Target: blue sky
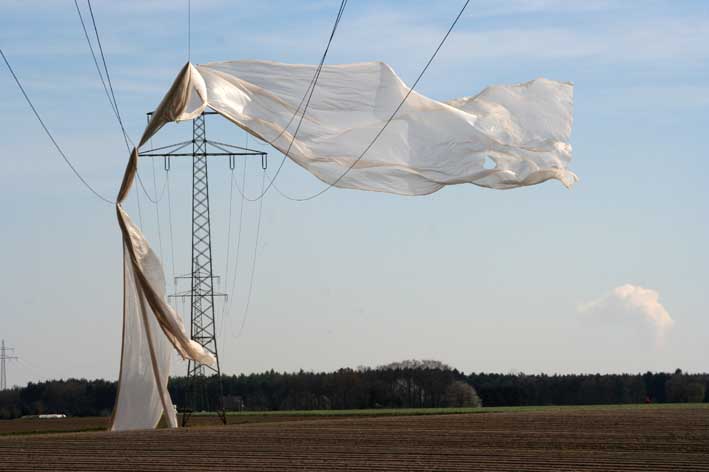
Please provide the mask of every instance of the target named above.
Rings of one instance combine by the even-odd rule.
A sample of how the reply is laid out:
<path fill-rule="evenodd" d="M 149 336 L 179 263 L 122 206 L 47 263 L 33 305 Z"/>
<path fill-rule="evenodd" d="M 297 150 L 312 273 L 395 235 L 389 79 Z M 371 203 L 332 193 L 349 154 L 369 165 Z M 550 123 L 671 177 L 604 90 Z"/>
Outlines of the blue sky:
<path fill-rule="evenodd" d="M 570 168 L 582 178 L 571 191 L 556 182 L 512 191 L 493 191 L 468 185 L 452 187 L 426 197 L 402 197 L 336 189 L 307 203 L 290 202 L 271 192 L 265 200 L 251 311 L 241 337 L 236 337 L 242 317 L 254 247 L 256 206 L 246 204 L 234 309 L 218 321 L 223 368 L 227 373 L 294 369 L 318 370 L 381 364 L 406 358 L 435 358 L 467 371 L 596 372 L 671 370 L 705 371 L 709 350 L 709 319 L 706 284 L 709 279 L 709 224 L 707 119 L 709 108 L 709 3 L 701 1 L 474 1 L 417 90 L 439 100 L 474 94 L 489 84 L 522 82 L 541 76 L 575 83 L 574 158 Z M 23 360 L 10 366 L 10 382 L 72 376 L 116 378 L 118 369 L 121 327 L 121 245 L 114 210 L 84 190 L 52 149 L 3 66 L 0 72 L 0 199 L 5 219 L 0 235 L 1 334 Z M 72 2 L 3 1 L 0 5 L 0 44 L 60 143 L 90 182 L 105 195 L 116 194 L 127 158 L 117 125 L 106 102 Z M 146 112 L 156 105 L 187 57 L 186 1 L 94 1 L 93 6 L 122 113 L 134 140 L 141 134 Z M 251 58 L 303 63 L 317 63 L 339 5 L 336 1 L 268 2 L 193 1 L 192 62 Z M 404 80 L 411 84 L 460 7 L 461 1 L 350 1 L 327 60 L 331 63 L 381 60 L 391 64 Z M 176 272 L 186 272 L 189 264 L 190 165 L 174 161 L 170 175 Z M 224 274 L 230 173 L 225 161 L 210 163 L 215 271 Z M 156 225 L 156 212 L 143 195 L 141 206 L 144 230 L 172 272 L 166 197 L 159 204 L 161 226 Z M 323 185 L 296 165 L 286 164 L 278 185 L 290 194 L 308 195 Z M 210 117 L 209 137 L 239 144 L 246 139 L 241 131 Z M 189 138 L 189 124 L 168 127 L 155 140 L 156 145 Z M 260 184 L 260 163 L 248 162 L 247 189 L 254 193 Z M 659 343 L 657 316 L 661 307 L 671 319 Z M 639 298 L 619 299 L 617 289 L 630 284 Z M 152 191 L 152 163 L 143 161 L 140 169 Z M 157 188 L 165 181 L 160 162 L 155 162 Z M 129 211 L 137 219 L 135 195 L 129 199 Z M 240 202 L 233 198 L 235 229 Z"/>

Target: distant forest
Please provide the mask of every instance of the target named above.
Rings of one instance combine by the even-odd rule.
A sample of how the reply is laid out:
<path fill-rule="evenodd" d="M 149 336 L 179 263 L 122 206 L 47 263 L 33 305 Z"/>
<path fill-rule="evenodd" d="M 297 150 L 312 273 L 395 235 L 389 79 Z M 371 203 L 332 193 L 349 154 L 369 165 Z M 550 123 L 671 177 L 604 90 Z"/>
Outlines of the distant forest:
<path fill-rule="evenodd" d="M 464 373 L 436 361 L 405 361 L 374 368 L 341 369 L 334 372 L 313 372 L 281 373 L 273 371 L 255 374 L 222 377 L 221 387 L 216 376 L 203 379 L 189 386 L 185 377 L 170 378 L 169 389 L 173 400 L 179 409 L 214 410 L 220 396 L 227 410 L 240 411 L 266 411 L 289 410 L 403 408 L 432 407 L 554 405 L 688 402 L 709 402 L 709 374 L 685 374 L 679 369 L 673 373 L 553 375 Z M 6 419 L 46 413 L 62 413 L 72 416 L 110 415 L 116 395 L 117 383 L 101 380 L 69 379 L 38 382 L 0 392 L 0 418 Z"/>

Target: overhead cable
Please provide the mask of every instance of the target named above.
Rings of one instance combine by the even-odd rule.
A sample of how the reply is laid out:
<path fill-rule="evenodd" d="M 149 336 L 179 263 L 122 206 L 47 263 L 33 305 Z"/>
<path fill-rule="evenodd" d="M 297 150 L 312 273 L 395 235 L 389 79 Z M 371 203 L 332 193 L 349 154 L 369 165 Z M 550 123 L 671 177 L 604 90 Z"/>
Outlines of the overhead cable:
<path fill-rule="evenodd" d="M 229 260 L 231 257 L 231 232 L 232 212 L 232 208 L 234 201 L 234 169 L 232 168 L 230 173 L 229 182 L 229 210 L 227 214 L 226 248 L 226 256 L 224 261 L 225 265 L 224 272 L 224 279 L 227 285 L 229 284 Z M 222 316 L 224 316 L 224 309 L 227 304 L 222 305 Z"/>
<path fill-rule="evenodd" d="M 243 193 L 240 192 L 242 196 L 240 205 L 238 231 L 237 234 L 237 244 L 232 279 L 230 286 L 229 297 L 223 307 L 222 316 L 222 325 L 223 325 L 225 313 L 226 314 L 230 313 L 233 302 L 236 285 L 240 255 L 240 248 L 242 240 L 242 232 L 244 213 L 244 202 L 247 201 L 243 197 Z M 245 188 L 246 180 L 246 172 L 247 170 L 246 159 L 243 159 L 242 182 L 242 188 Z M 232 179 L 232 184 L 236 185 L 234 181 Z M 227 283 L 229 283 L 228 279 L 225 279 Z"/>
<path fill-rule="evenodd" d="M 118 120 L 119 124 L 121 123 L 120 116 L 117 108 L 111 97 L 110 93 L 102 72 L 91 41 L 77 0 L 74 0 L 75 7 L 81 23 L 85 38 L 89 47 L 94 63 L 108 101 L 114 114 Z M 130 152 L 130 145 L 129 145 L 126 133 L 122 134 L 128 152 Z M 123 132 L 123 128 L 120 129 Z"/>
<path fill-rule="evenodd" d="M 61 148 L 44 122 L 25 90 L 10 64 L 2 49 L 0 49 L 0 54 L 3 60 L 11 74 L 14 80 L 32 111 L 47 135 L 52 142 L 54 146 L 65 162 L 70 168 L 74 174 L 88 190 L 89 190 L 97 197 L 104 202 L 114 205 L 115 201 L 105 197 L 92 187 L 87 181 L 79 172 Z"/>
<path fill-rule="evenodd" d="M 124 143 L 128 152 L 131 150 L 132 141 L 128 135 L 123 125 L 117 103 L 114 100 L 115 97 L 109 89 L 100 66 L 82 14 L 77 0 L 74 0 L 75 7 L 82 27 L 83 32 L 104 91 L 113 113 L 116 118 L 119 125 Z M 154 202 L 144 185 L 139 173 L 137 173 L 139 183 L 149 201 L 155 203 L 160 200 L 159 196 Z M 143 227 L 141 204 L 139 195 L 136 195 L 136 199 L 140 226 Z M 91 16 L 97 41 L 100 45 L 100 37 L 95 22 L 95 18 L 92 12 Z M 101 49 L 102 61 L 106 70 L 106 76 L 108 76 L 108 72 L 103 54 Z M 90 9 L 90 2 L 87 1 Z"/>
<path fill-rule="evenodd" d="M 172 208 L 170 188 L 169 172 L 166 171 L 165 177 L 166 181 L 167 192 L 168 202 L 168 220 L 170 243 L 171 256 L 172 272 L 172 279 L 174 285 L 176 273 L 175 266 L 175 259 L 174 242 L 173 233 L 172 212 Z"/>
<path fill-rule="evenodd" d="M 299 131 L 317 84 L 321 72 L 332 42 L 348 0 L 342 0 L 341 4 L 325 49 L 312 80 L 310 85 L 301 102 L 307 97 L 304 108 L 288 147 L 273 177 L 257 197 L 251 198 L 245 195 L 242 196 L 249 201 L 258 201 L 266 194 L 273 185 L 280 172 L 283 167 L 286 160 Z M 299 111 L 300 104 L 287 124 L 281 131 L 277 137 L 268 143 L 271 144 L 288 128 Z"/>
<path fill-rule="evenodd" d="M 246 303 L 242 317 L 240 326 L 235 338 L 240 338 L 248 318 L 252 295 L 255 277 L 257 257 L 259 243 L 261 232 L 262 209 L 263 205 L 263 199 L 260 199 L 258 203 L 258 210 L 257 223 L 254 247 L 252 259 L 252 265 L 249 286 L 247 294 Z M 262 176 L 262 193 L 265 185 L 266 172 L 264 168 Z"/>
<path fill-rule="evenodd" d="M 389 117 L 383 126 L 361 153 L 352 163 L 335 181 L 330 183 L 323 189 L 307 197 L 290 197 L 280 193 L 289 200 L 298 201 L 305 201 L 313 199 L 323 194 L 339 183 L 359 162 L 377 141 L 382 134 L 398 113 L 421 79 L 437 55 L 469 4 L 470 0 L 466 0 L 464 4 L 457 15 L 435 50 L 404 97 Z"/>
<path fill-rule="evenodd" d="M 159 206 L 156 202 L 155 207 L 156 219 L 157 223 L 158 235 L 159 250 L 159 254 L 158 254 L 161 259 L 163 258 L 163 251 L 162 236 Z M 152 171 L 152 176 L 154 191 L 157 196 L 157 181 L 155 167 L 155 159 L 151 159 Z M 165 187 L 167 182 L 165 180 Z"/>
<path fill-rule="evenodd" d="M 77 13 L 81 22 L 85 37 L 107 98 L 120 127 L 123 138 L 128 153 L 135 145 L 126 131 L 115 95 L 107 63 L 103 50 L 94 14 L 92 9 L 90 0 L 87 1 L 93 28 L 100 54 L 104 72 L 101 72 L 101 68 L 84 22 L 77 0 L 74 1 Z M 148 191 L 142 179 L 139 170 L 137 174 L 139 185 L 150 202 L 157 205 L 164 195 L 165 183 L 163 185 L 163 189 L 160 194 L 153 198 Z M 106 78 L 104 81 L 104 73 Z"/>
<path fill-rule="evenodd" d="M 258 199 L 251 200 L 246 196 L 245 192 L 245 188 L 243 185 L 241 186 L 236 182 L 232 180 L 231 184 L 236 187 L 238 191 L 242 198 L 248 201 L 257 201 Z M 222 143 L 217 144 L 216 142 L 210 141 L 209 143 L 216 148 L 226 153 L 232 152 L 224 146 Z M 242 157 L 243 161 L 246 162 L 246 157 Z"/>
<path fill-rule="evenodd" d="M 271 145 L 282 136 L 285 131 L 289 128 L 294 119 L 300 111 L 307 97 L 313 93 L 311 91 L 314 87 L 314 85 L 317 81 L 325 59 L 328 53 L 330 45 L 347 3 L 347 0 L 344 0 L 341 4 L 328 43 L 314 74 L 302 98 L 288 122 L 275 137 L 267 142 Z"/>
<path fill-rule="evenodd" d="M 130 139 L 126 131 L 122 120 L 112 84 L 109 71 L 103 50 L 97 26 L 91 5 L 91 1 L 87 0 L 87 3 L 89 10 L 101 57 L 112 100 L 113 104 L 115 108 L 116 116 L 119 122 L 121 129 L 126 140 L 130 141 Z M 131 145 L 135 145 L 131 141 Z M 92 53 L 93 55 L 93 48 Z"/>
<path fill-rule="evenodd" d="M 233 213 L 232 211 L 233 205 L 234 183 L 235 173 L 232 167 L 230 174 L 229 199 L 227 225 L 227 245 L 225 261 L 225 273 L 224 271 L 225 288 L 227 288 L 229 284 L 229 276 L 231 244 L 232 218 Z M 226 309 L 228 305 L 228 300 L 226 300 L 222 305 L 221 320 L 220 331 L 222 331 Z M 240 220 L 239 224 L 241 224 Z"/>
<path fill-rule="evenodd" d="M 188 62 L 191 62 L 191 0 L 187 0 L 187 8 L 188 12 L 187 16 L 188 24 L 187 47 L 188 55 Z"/>
<path fill-rule="evenodd" d="M 137 208 L 138 212 L 139 222 L 141 228 L 144 228 L 141 205 L 140 200 L 140 192 L 136 191 L 134 193 L 136 197 Z"/>

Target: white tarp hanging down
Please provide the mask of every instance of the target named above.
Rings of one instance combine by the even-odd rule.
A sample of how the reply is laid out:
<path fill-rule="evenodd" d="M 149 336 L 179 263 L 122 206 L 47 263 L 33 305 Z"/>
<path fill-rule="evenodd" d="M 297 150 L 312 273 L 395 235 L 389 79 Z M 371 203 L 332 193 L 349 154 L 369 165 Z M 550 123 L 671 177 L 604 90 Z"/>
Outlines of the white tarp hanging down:
<path fill-rule="evenodd" d="M 373 146 L 359 159 L 409 90 L 388 65 L 379 62 L 324 66 L 295 140 L 293 136 L 302 116 L 304 100 L 318 66 L 294 65 L 260 61 L 236 61 L 184 67 L 152 117 L 140 141 L 139 148 L 167 122 L 193 119 L 208 106 L 250 133 L 284 153 L 290 148 L 288 157 L 326 183 L 339 187 L 407 195 L 426 195 L 447 185 L 470 183 L 499 190 L 537 184 L 553 178 L 570 187 L 578 178 L 567 167 L 572 155 L 568 141 L 572 128 L 573 85 L 541 78 L 523 84 L 488 87 L 477 95 L 442 103 L 413 92 Z M 117 200 L 118 219 L 124 238 L 124 332 L 118 395 L 111 430 L 153 428 L 164 412 L 170 426 L 177 426 L 167 388 L 171 345 L 184 357 L 211 365 L 215 358 L 186 335 L 181 318 L 166 302 L 162 266 L 139 230 L 121 207 L 135 178 L 139 153 L 133 149 Z"/>
<path fill-rule="evenodd" d="M 167 387 L 173 345 L 183 357 L 210 364 L 215 360 L 201 346 L 188 338 L 180 316 L 166 302 L 164 273 L 160 260 L 150 247 L 144 237 L 119 204 L 118 216 L 124 239 L 124 312 L 122 350 L 118 392 L 111 425 L 111 431 L 155 428 L 164 412 L 168 426 L 177 427 L 176 415 Z"/>

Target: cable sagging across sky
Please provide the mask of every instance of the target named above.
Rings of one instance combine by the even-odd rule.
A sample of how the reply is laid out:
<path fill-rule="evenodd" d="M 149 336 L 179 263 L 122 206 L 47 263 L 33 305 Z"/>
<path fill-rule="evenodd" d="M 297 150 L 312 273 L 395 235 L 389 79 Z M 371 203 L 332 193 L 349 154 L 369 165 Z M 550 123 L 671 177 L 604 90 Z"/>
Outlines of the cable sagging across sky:
<path fill-rule="evenodd" d="M 330 183 L 323 189 L 307 197 L 289 197 L 279 190 L 280 194 L 289 200 L 301 202 L 311 200 L 318 197 L 326 192 L 339 183 L 362 159 L 377 141 L 398 113 L 413 91 L 443 46 L 469 4 L 470 0 L 466 0 L 464 4 L 441 40 L 433 53 L 406 94 L 382 127 L 362 152 L 350 165 L 335 181 Z M 292 145 L 292 141 L 285 155 L 287 157 Z"/>
<path fill-rule="evenodd" d="M 45 132 L 62 158 L 82 184 L 98 198 L 105 202 L 113 205 L 115 202 L 110 199 L 105 197 L 91 186 L 86 179 L 82 176 L 74 165 L 64 152 L 42 119 L 40 115 L 21 83 L 10 64 L 2 49 L 0 49 L 0 55 L 29 106 Z"/>

